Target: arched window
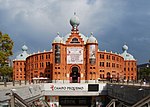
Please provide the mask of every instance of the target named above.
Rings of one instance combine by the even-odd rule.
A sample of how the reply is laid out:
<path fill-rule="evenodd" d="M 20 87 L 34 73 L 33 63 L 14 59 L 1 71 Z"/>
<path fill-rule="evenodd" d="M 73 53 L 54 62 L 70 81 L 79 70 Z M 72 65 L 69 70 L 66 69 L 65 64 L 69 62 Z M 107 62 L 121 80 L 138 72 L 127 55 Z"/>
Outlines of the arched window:
<path fill-rule="evenodd" d="M 44 75 L 41 71 L 40 73 L 40 77 L 43 77 Z"/>
<path fill-rule="evenodd" d="M 72 43 L 80 43 L 77 38 L 73 38 L 71 42 Z"/>

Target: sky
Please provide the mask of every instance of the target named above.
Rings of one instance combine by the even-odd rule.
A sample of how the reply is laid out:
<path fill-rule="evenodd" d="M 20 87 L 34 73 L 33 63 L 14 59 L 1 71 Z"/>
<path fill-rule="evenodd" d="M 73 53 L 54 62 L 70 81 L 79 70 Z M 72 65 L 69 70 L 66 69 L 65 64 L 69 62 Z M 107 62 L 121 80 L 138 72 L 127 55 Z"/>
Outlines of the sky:
<path fill-rule="evenodd" d="M 0 31 L 3 33 L 7 33 L 11 38 L 14 42 L 14 46 L 13 50 L 14 54 L 11 58 L 15 58 L 21 51 L 21 47 L 25 44 L 29 48 L 28 53 L 38 52 L 39 51 L 50 50 L 52 47 L 52 43 L 53 39 L 57 36 L 58 31 L 62 37 L 71 32 L 71 26 L 69 22 L 70 19 L 73 15 L 75 11 L 80 20 L 79 32 L 89 37 L 91 32 L 93 32 L 93 35 L 97 38 L 100 50 L 105 50 L 109 52 L 111 51 L 113 52 L 122 53 L 122 47 L 125 43 L 129 47 L 128 52 L 133 55 L 139 64 L 143 63 L 147 63 L 150 58 L 150 0 L 0 0 Z"/>

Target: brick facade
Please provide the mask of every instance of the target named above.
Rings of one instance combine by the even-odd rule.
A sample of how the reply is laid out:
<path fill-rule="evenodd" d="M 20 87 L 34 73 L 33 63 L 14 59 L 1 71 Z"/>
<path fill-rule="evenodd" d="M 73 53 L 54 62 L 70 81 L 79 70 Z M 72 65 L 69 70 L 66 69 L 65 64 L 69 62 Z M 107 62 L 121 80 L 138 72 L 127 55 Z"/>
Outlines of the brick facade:
<path fill-rule="evenodd" d="M 52 47 L 51 51 L 49 51 L 39 52 L 28 56 L 24 61 L 14 60 L 13 65 L 14 80 L 24 80 L 25 78 L 26 77 L 26 80 L 32 81 L 32 78 L 46 77 L 53 81 L 53 82 L 57 81 L 78 82 L 83 82 L 87 80 L 90 81 L 94 81 L 103 80 L 111 78 L 116 80 L 118 79 L 123 80 L 121 79 L 130 80 L 136 80 L 137 76 L 137 71 L 136 60 L 126 60 L 119 54 L 103 51 L 99 51 L 98 46 L 98 42 L 91 42 L 89 38 L 86 42 L 82 35 L 78 32 L 78 29 L 73 28 L 71 32 L 65 41 L 62 41 L 58 34 L 57 40 L 52 43 Z M 93 38 L 95 37 L 90 37 Z M 61 41 L 56 41 L 59 40 Z"/>

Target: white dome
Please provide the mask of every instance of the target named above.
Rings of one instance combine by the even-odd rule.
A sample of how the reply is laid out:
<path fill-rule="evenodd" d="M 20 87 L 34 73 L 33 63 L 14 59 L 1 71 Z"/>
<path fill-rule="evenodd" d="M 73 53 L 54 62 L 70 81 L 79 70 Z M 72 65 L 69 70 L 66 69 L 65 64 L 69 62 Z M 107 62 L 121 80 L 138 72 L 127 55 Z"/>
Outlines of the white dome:
<path fill-rule="evenodd" d="M 79 33 L 79 35 L 80 35 L 84 42 L 85 45 L 86 43 L 88 39 L 89 38 L 83 35 L 84 34 Z"/>
<path fill-rule="evenodd" d="M 123 52 L 121 55 L 124 59 L 125 60 L 135 60 L 133 56 L 127 52 L 128 48 L 127 44 L 126 46 L 125 44 L 122 48 Z"/>
<path fill-rule="evenodd" d="M 24 51 L 16 57 L 16 60 L 26 60 L 26 58 L 30 55 L 26 53 L 28 52 Z"/>
<path fill-rule="evenodd" d="M 91 33 L 91 35 L 87 41 L 87 43 L 98 43 L 97 40 L 93 35 L 93 33 Z"/>
<path fill-rule="evenodd" d="M 28 48 L 25 44 L 24 46 L 23 44 L 22 49 L 23 52 L 17 56 L 16 55 L 16 60 L 26 60 L 26 59 L 29 55 L 27 52 Z"/>
<path fill-rule="evenodd" d="M 124 51 L 121 55 L 124 59 L 125 60 L 135 60 L 133 56 L 130 54 L 126 52 L 128 51 Z"/>
<path fill-rule="evenodd" d="M 83 34 L 79 33 L 79 34 L 83 40 L 84 42 L 84 44 L 86 44 L 88 37 L 84 36 Z M 67 35 L 63 37 L 64 45 L 70 36 L 71 34 L 71 33 L 67 34 Z"/>
<path fill-rule="evenodd" d="M 54 43 L 63 43 L 63 39 L 59 36 L 59 33 L 57 33 L 57 38 L 56 36 L 53 42 Z"/>

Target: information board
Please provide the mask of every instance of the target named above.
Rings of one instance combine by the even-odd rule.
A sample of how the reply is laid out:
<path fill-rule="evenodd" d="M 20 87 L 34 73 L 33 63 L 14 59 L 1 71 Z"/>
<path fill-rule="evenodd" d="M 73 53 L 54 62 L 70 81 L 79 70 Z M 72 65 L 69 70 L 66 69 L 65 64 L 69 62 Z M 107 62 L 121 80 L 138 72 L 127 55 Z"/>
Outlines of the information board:
<path fill-rule="evenodd" d="M 67 64 L 83 64 L 83 47 L 67 47 Z"/>
<path fill-rule="evenodd" d="M 99 91 L 99 84 L 88 84 L 88 91 Z"/>

